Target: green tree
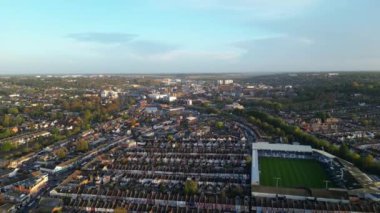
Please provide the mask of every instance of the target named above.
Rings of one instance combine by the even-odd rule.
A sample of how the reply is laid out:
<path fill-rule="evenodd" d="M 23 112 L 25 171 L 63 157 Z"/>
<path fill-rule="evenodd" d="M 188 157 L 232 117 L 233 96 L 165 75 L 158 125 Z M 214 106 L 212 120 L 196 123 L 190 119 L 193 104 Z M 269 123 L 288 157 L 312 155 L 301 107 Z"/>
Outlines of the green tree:
<path fill-rule="evenodd" d="M 54 127 L 53 129 L 52 127 L 51 134 L 55 135 L 59 135 L 60 131 L 57 127 Z"/>
<path fill-rule="evenodd" d="M 320 118 L 324 123 L 326 119 L 330 117 L 331 116 L 327 113 L 325 112 L 317 112 L 316 114 L 315 112 L 315 117 Z"/>
<path fill-rule="evenodd" d="M 16 125 L 20 125 L 24 122 L 24 118 L 20 115 L 17 115 L 14 122 L 15 122 Z"/>
<path fill-rule="evenodd" d="M 3 116 L 2 126 L 3 125 L 5 127 L 9 127 L 11 123 L 11 119 L 10 115 L 7 114 Z"/>
<path fill-rule="evenodd" d="M 365 156 L 362 156 L 361 160 L 362 164 L 363 167 L 365 168 L 369 168 L 373 166 L 374 162 L 374 157 L 370 154 L 369 154 Z"/>
<path fill-rule="evenodd" d="M 88 142 L 89 141 L 83 140 L 79 140 L 76 145 L 76 150 L 79 151 L 83 151 L 81 152 L 87 151 L 89 147 Z"/>
<path fill-rule="evenodd" d="M 376 139 L 380 139 L 380 133 L 378 133 L 373 137 Z"/>
<path fill-rule="evenodd" d="M 36 151 L 40 150 L 41 149 L 41 145 L 39 143 L 35 143 L 33 146 L 33 150 Z"/>
<path fill-rule="evenodd" d="M 218 121 L 217 123 L 216 121 L 216 125 L 215 123 L 216 128 L 221 129 L 224 127 L 224 123 L 222 121 Z"/>
<path fill-rule="evenodd" d="M 6 152 L 13 150 L 15 147 L 15 145 L 9 141 L 7 141 L 3 143 L 0 148 L 1 151 Z"/>
<path fill-rule="evenodd" d="M 85 121 L 86 122 L 90 122 L 92 118 L 92 114 L 90 110 L 86 109 L 84 113 L 83 117 Z"/>
<path fill-rule="evenodd" d="M 349 148 L 348 147 L 345 143 L 342 143 L 339 148 L 339 153 L 340 157 L 344 158 L 348 156 L 350 152 Z"/>
<path fill-rule="evenodd" d="M 61 159 L 66 157 L 68 152 L 68 150 L 64 147 L 62 147 L 58 149 L 54 152 L 57 157 Z"/>
<path fill-rule="evenodd" d="M 242 188 L 238 185 L 237 185 L 234 184 L 230 186 L 227 191 L 227 196 L 231 198 L 235 198 L 237 196 L 243 196 L 243 192 L 244 193 Z"/>
<path fill-rule="evenodd" d="M 370 123 L 371 122 L 367 119 L 363 119 L 360 121 L 363 126 L 368 126 Z"/>
<path fill-rule="evenodd" d="M 8 109 L 8 113 L 13 115 L 17 115 L 19 112 L 18 108 L 14 107 L 12 107 Z"/>
<path fill-rule="evenodd" d="M 171 134 L 167 136 L 168 141 L 173 142 L 171 141 L 175 141 L 174 140 L 173 134 L 172 136 Z"/>
<path fill-rule="evenodd" d="M 0 133 L 0 139 L 9 137 L 10 135 L 11 137 L 11 132 L 9 128 L 5 128 L 7 129 L 3 129 Z"/>
<path fill-rule="evenodd" d="M 187 180 L 185 183 L 184 190 L 185 194 L 189 195 L 193 195 L 197 193 L 198 191 L 198 183 L 196 181 L 192 180 Z"/>

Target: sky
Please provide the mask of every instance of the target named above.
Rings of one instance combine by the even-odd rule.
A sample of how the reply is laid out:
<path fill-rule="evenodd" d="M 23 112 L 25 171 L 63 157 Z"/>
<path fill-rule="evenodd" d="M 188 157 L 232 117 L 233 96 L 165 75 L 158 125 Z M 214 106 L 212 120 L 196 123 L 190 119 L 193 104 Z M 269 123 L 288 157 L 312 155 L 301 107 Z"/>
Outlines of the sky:
<path fill-rule="evenodd" d="M 253 72 L 342 71 L 371 70 L 380 70 L 380 0 L 182 0 L 12 0 L 0 0 L 0 74 L 50 74 L 111 73 L 176 73 Z"/>

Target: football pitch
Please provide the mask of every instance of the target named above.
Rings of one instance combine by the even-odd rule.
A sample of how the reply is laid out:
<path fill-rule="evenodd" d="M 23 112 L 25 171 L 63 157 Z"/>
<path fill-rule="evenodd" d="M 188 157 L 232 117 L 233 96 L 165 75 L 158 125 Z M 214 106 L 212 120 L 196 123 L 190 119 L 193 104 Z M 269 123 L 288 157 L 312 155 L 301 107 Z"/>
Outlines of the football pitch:
<path fill-rule="evenodd" d="M 325 182 L 323 181 L 328 180 L 326 172 L 323 168 L 318 161 L 314 160 L 304 159 L 292 159 L 269 157 L 259 157 L 260 179 L 260 185 L 267 186 L 276 186 L 276 179 L 278 179 L 278 187 L 298 187 L 321 188 L 325 188 Z M 332 185 L 330 182 L 329 184 L 330 188 Z"/>

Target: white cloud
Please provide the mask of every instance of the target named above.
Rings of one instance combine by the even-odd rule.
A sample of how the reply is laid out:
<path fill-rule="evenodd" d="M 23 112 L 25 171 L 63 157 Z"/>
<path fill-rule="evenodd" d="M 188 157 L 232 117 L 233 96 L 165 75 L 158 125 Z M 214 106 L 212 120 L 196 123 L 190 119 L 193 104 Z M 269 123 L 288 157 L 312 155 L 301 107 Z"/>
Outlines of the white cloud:
<path fill-rule="evenodd" d="M 124 33 L 114 33 L 94 32 L 88 32 L 86 33 L 76 33 L 68 34 L 67 37 L 81 42 L 91 42 L 107 44 L 119 44 L 128 42 L 137 37 L 138 36 L 134 34 Z"/>
<path fill-rule="evenodd" d="M 315 44 L 315 40 L 311 38 L 299 36 L 293 36 L 285 34 L 280 34 L 276 35 L 263 37 L 258 37 L 248 40 L 239 41 L 232 44 L 235 47 L 248 51 L 254 51 L 256 47 L 265 47 L 265 46 L 273 48 L 274 47 L 279 47 L 279 45 L 284 46 L 282 45 L 291 46 L 307 46 Z M 276 44 L 277 45 L 272 45 L 272 44 Z"/>
<path fill-rule="evenodd" d="M 217 60 L 228 61 L 232 62 L 237 60 L 240 56 L 240 53 L 235 51 L 223 51 L 219 52 L 213 51 L 197 51 L 181 50 L 177 50 L 179 51 L 174 51 L 155 56 L 151 58 L 152 60 L 163 61 L 170 62 L 168 61 L 183 60 L 191 59 L 202 60 L 206 59 L 209 60 Z"/>

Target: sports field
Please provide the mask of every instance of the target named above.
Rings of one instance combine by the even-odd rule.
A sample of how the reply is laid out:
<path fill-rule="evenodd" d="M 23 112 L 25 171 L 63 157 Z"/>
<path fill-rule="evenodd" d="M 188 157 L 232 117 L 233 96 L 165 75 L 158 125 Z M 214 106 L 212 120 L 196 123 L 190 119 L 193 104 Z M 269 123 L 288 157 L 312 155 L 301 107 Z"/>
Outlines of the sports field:
<path fill-rule="evenodd" d="M 318 161 L 313 160 L 299 159 L 290 159 L 270 157 L 259 157 L 260 179 L 260 185 L 267 186 L 276 186 L 276 177 L 280 178 L 279 182 L 279 187 L 298 187 L 321 188 L 325 188 L 325 180 L 328 180 L 328 178 L 325 171 Z M 331 183 L 328 184 L 331 186 Z"/>

